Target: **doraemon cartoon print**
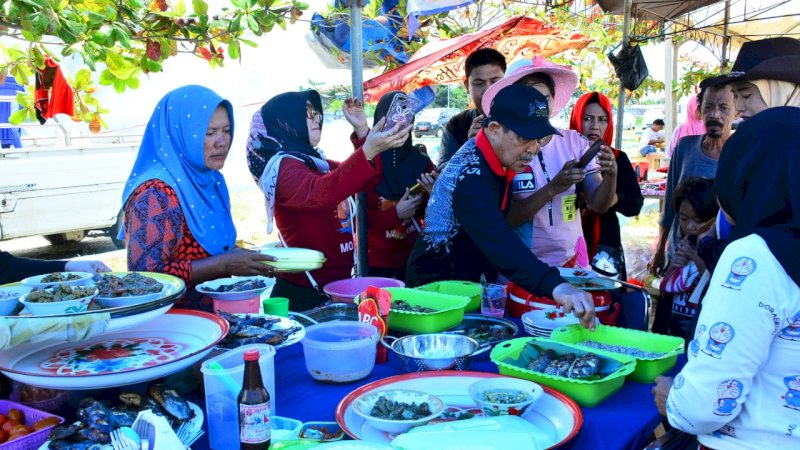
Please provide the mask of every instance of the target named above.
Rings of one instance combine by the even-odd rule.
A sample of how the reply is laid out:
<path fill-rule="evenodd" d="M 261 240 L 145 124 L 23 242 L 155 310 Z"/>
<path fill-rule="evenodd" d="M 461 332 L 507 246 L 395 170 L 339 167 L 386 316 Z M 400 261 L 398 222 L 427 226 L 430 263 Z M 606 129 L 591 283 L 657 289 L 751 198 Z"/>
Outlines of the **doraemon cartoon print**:
<path fill-rule="evenodd" d="M 731 415 L 737 406 L 737 399 L 742 395 L 743 386 L 741 382 L 737 380 L 728 380 L 721 383 L 718 387 L 718 399 L 714 406 L 714 415 L 725 416 Z"/>
<path fill-rule="evenodd" d="M 721 359 L 721 356 L 727 344 L 731 342 L 735 334 L 734 328 L 730 325 L 724 322 L 717 322 L 709 329 L 709 337 L 706 346 L 702 351 L 706 354 L 717 359 Z"/>
<path fill-rule="evenodd" d="M 703 335 L 706 330 L 706 325 L 702 324 L 697 327 L 694 338 L 689 345 L 689 351 L 692 356 L 696 357 L 700 349 L 699 338 Z"/>
<path fill-rule="evenodd" d="M 740 257 L 735 260 L 731 266 L 730 272 L 725 282 L 722 283 L 722 287 L 736 290 L 740 290 L 742 284 L 748 276 L 756 270 L 756 263 L 752 258 L 746 257 Z"/>
<path fill-rule="evenodd" d="M 783 397 L 785 404 L 784 406 L 788 408 L 800 411 L 800 375 L 792 375 L 784 378 L 784 383 L 788 390 Z"/>
<path fill-rule="evenodd" d="M 781 330 L 779 337 L 783 339 L 794 341 L 800 341 L 800 312 L 797 312 L 790 320 L 790 324 L 786 327 Z"/>

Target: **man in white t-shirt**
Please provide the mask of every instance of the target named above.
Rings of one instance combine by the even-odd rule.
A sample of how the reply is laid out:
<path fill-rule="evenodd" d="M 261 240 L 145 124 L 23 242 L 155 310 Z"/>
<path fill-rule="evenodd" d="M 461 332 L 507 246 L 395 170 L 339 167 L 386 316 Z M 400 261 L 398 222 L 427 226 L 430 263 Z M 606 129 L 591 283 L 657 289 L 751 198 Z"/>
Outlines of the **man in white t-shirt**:
<path fill-rule="evenodd" d="M 655 119 L 651 126 L 644 130 L 640 142 L 640 151 L 642 156 L 646 156 L 647 154 L 657 152 L 656 144 L 664 144 L 664 132 L 663 130 L 665 125 L 663 119 Z"/>

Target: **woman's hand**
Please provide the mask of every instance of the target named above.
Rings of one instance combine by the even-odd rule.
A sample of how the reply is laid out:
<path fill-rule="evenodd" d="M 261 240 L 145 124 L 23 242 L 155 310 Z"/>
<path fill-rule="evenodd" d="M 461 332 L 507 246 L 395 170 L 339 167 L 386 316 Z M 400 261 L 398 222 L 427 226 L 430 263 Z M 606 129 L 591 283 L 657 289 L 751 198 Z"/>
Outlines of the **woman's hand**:
<path fill-rule="evenodd" d="M 565 282 L 557 286 L 553 291 L 553 300 L 563 307 L 565 313 L 572 312 L 575 317 L 579 318 L 581 325 L 590 330 L 595 330 L 595 311 L 593 298 L 590 294 L 571 285 Z"/>
<path fill-rule="evenodd" d="M 369 131 L 366 115 L 363 107 L 363 103 L 361 100 L 354 98 L 349 98 L 344 100 L 343 109 L 344 116 L 349 123 L 350 123 L 359 139 L 367 135 Z"/>
<path fill-rule="evenodd" d="M 371 160 L 380 153 L 389 149 L 401 147 L 408 137 L 414 124 L 410 124 L 401 128 L 402 124 L 398 123 L 390 129 L 381 131 L 386 119 L 384 116 L 368 134 L 365 142 L 362 148 L 368 160 Z"/>
<path fill-rule="evenodd" d="M 550 181 L 549 185 L 550 185 L 554 195 L 560 194 L 568 189 L 572 186 L 583 181 L 585 177 L 585 172 L 583 168 L 575 167 L 578 162 L 577 160 L 571 160 L 566 162 L 562 168 L 554 178 Z"/>
<path fill-rule="evenodd" d="M 100 272 L 110 272 L 111 270 L 107 265 L 100 261 L 94 260 L 71 260 L 66 262 L 65 267 L 65 271 L 74 272 L 86 272 L 93 273 L 95 278 L 99 280 L 100 279 L 97 274 Z"/>
<path fill-rule="evenodd" d="M 275 271 L 272 267 L 263 263 L 262 261 L 277 261 L 274 256 L 262 254 L 255 251 L 240 248 L 236 248 L 231 251 L 222 255 L 224 260 L 225 273 L 229 275 L 244 276 L 249 276 L 260 275 L 270 277 L 274 277 Z"/>
<path fill-rule="evenodd" d="M 404 195 L 398 200 L 396 207 L 398 217 L 403 220 L 412 218 L 416 215 L 416 211 L 422 200 L 422 196 L 418 195 L 411 195 L 409 188 L 406 188 Z"/>
<path fill-rule="evenodd" d="M 435 169 L 428 174 L 422 174 L 419 180 L 417 180 L 425 191 L 429 194 L 431 194 L 436 180 L 438 179 L 439 174 Z"/>
<path fill-rule="evenodd" d="M 597 155 L 600 172 L 604 175 L 613 176 L 617 176 L 618 170 L 616 159 L 613 153 L 609 147 L 603 146 L 601 152 Z"/>
<path fill-rule="evenodd" d="M 656 385 L 652 388 L 652 393 L 654 397 L 654 401 L 660 414 L 666 417 L 667 414 L 666 409 L 666 402 L 673 383 L 673 377 L 659 376 L 655 378 Z"/>

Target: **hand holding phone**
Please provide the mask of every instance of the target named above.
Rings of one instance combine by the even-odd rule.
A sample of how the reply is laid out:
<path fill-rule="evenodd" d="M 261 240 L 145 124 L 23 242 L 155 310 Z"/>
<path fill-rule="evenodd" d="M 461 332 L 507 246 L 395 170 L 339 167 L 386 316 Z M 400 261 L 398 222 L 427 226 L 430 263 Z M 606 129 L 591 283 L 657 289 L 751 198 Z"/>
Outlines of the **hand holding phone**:
<path fill-rule="evenodd" d="M 600 152 L 602 147 L 606 144 L 601 138 L 597 138 L 594 142 L 589 148 L 581 157 L 578 162 L 574 167 L 577 167 L 582 169 L 586 167 L 596 155 Z"/>
<path fill-rule="evenodd" d="M 382 131 L 393 128 L 398 123 L 402 123 L 401 128 L 404 128 L 413 122 L 413 119 L 419 102 L 416 98 L 403 94 L 395 96 L 390 105 L 387 113 L 385 117 L 385 123 L 381 130 Z"/>

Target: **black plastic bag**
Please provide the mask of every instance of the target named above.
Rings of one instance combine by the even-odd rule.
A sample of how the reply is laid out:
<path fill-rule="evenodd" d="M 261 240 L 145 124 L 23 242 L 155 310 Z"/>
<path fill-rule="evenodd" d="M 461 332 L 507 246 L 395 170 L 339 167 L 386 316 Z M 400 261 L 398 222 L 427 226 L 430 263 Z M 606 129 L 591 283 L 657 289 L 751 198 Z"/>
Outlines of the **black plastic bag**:
<path fill-rule="evenodd" d="M 617 76 L 624 87 L 630 91 L 636 90 L 648 76 L 649 72 L 643 55 L 641 49 L 638 45 L 634 46 L 629 45 L 623 45 L 623 47 L 617 55 L 609 52 L 608 57 L 614 68 Z"/>

